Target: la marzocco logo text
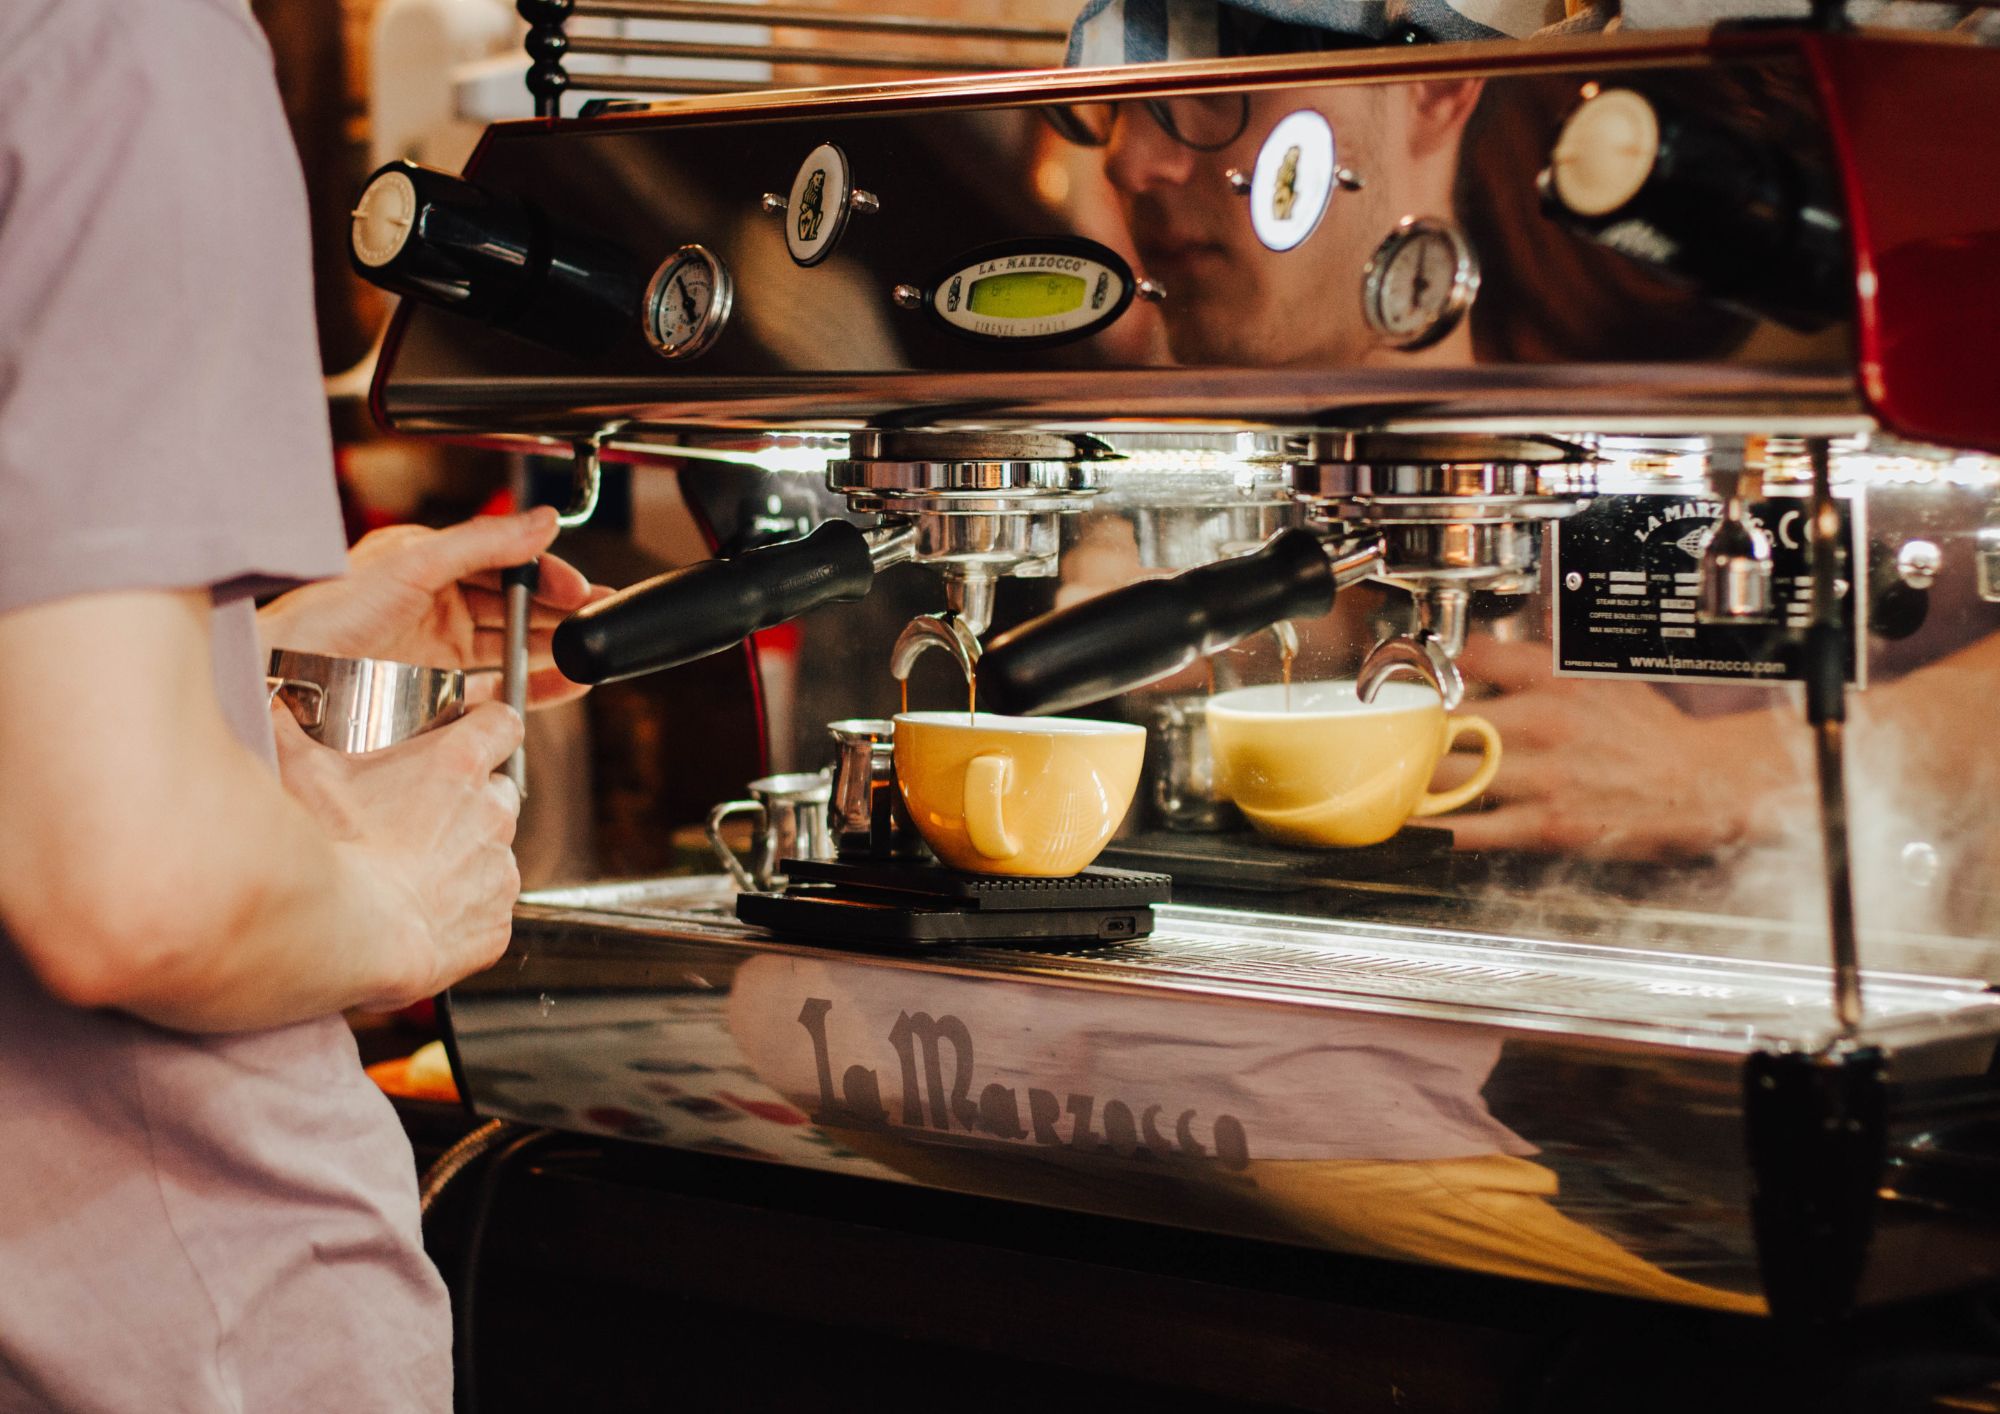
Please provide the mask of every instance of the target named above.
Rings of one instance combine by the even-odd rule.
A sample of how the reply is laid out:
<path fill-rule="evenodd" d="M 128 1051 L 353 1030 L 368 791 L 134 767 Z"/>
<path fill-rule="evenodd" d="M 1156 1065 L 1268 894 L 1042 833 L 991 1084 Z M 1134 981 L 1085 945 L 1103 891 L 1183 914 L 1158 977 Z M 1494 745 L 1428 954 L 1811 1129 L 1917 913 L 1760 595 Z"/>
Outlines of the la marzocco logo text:
<path fill-rule="evenodd" d="M 967 1136 L 1012 1147 L 1040 1147 L 1242 1170 L 1251 1162 L 1246 1132 L 1238 1118 L 1224 1114 L 1205 1124 L 1196 1109 L 1125 1097 L 1104 1098 L 1091 1094 L 1028 1087 L 1024 1114 L 1020 1092 L 995 1081 L 975 1095 L 975 1042 L 967 1025 L 956 1016 L 901 1012 L 886 1038 L 900 1071 L 902 1104 L 894 1113 L 884 1104 L 879 1072 L 856 1062 L 840 1073 L 838 1094 L 825 1021 L 834 1004 L 823 998 L 807 998 L 797 1018 L 812 1040 L 819 1092 L 815 1123 L 892 1131 L 898 1129 Z M 944 1052 L 948 1046 L 952 1056 L 948 1082 Z"/>
<path fill-rule="evenodd" d="M 983 262 L 973 271 L 974 279 L 991 274 L 1028 270 L 1052 270 L 1077 273 L 1082 271 L 1086 263 L 1083 258 L 1051 253 L 1038 253 L 1022 255 L 1011 255 Z"/>

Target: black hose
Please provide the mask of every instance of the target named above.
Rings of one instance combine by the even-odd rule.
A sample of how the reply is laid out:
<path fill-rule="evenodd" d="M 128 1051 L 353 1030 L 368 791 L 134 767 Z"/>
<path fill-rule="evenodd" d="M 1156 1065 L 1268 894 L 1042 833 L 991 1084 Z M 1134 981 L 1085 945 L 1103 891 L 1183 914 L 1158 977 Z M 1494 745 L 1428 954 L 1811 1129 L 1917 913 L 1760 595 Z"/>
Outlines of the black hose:
<path fill-rule="evenodd" d="M 454 1358 L 455 1380 L 454 1407 L 462 1414 L 477 1414 L 475 1345 L 474 1347 L 476 1288 L 486 1231 L 502 1177 L 509 1164 L 524 1151 L 555 1133 L 549 1129 L 533 1129 L 521 1134 L 494 1151 L 482 1167 L 466 1232 L 458 1295 L 454 1303 Z"/>

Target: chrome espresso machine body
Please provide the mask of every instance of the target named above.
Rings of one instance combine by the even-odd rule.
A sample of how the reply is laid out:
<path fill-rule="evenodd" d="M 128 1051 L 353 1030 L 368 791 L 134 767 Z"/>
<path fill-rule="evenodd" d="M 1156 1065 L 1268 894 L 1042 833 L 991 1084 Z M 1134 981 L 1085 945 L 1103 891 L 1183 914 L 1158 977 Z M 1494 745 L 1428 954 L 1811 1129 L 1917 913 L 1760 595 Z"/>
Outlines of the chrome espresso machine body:
<path fill-rule="evenodd" d="M 804 538 L 677 570 L 566 625 L 558 662 L 594 682 L 683 662 L 795 617 L 809 659 L 824 606 L 864 598 L 890 565 L 935 569 L 937 609 L 802 677 L 787 744 L 823 753 L 829 721 L 873 716 L 928 645 L 948 649 L 995 711 L 1112 711 L 1155 727 L 1155 779 L 1105 862 L 1173 879 L 1174 899 L 1099 937 L 890 944 L 746 924 L 723 875 L 574 885 L 524 897 L 507 958 L 449 995 L 450 1046 L 464 1095 L 480 1114 L 851 1174 L 1735 1311 L 1820 1315 L 1988 1281 L 2000 1270 L 2000 1040 L 1999 747 L 1990 741 L 2000 599 L 2000 53 L 1936 39 L 1751 27 L 1036 74 L 684 101 L 494 127 L 461 178 L 398 165 L 376 175 L 355 213 L 357 267 L 405 295 L 375 385 L 376 413 L 395 430 L 596 460 L 805 460 L 845 508 Z M 1440 819 L 1476 852 L 1432 825 L 1364 850 L 1284 849 L 1247 832 L 1192 766 L 1206 684 L 1276 679 L 1299 677 L 1417 678 L 1472 709 L 1490 680 L 1546 710 L 1509 718 L 1499 809 Z M 886 877 L 865 898 L 878 915 L 934 909 Z"/>

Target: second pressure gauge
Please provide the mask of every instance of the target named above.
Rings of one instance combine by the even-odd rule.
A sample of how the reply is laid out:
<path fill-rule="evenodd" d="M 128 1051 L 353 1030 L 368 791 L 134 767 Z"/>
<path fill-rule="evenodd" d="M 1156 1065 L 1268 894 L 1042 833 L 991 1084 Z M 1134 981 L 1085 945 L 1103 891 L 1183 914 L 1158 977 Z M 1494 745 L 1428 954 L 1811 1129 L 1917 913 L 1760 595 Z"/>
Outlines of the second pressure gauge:
<path fill-rule="evenodd" d="M 1396 347 L 1413 350 L 1435 345 L 1455 328 L 1475 298 L 1479 283 L 1478 265 L 1467 241 L 1454 227 L 1440 220 L 1406 217 L 1383 241 L 1363 269 L 1362 312 L 1371 328 Z"/>
<path fill-rule="evenodd" d="M 711 345 L 729 318 L 733 301 L 733 284 L 725 266 L 718 257 L 702 245 L 692 244 L 679 248 L 659 267 L 648 286 L 644 303 L 644 331 L 654 350 L 666 358 L 685 358 L 699 353 Z"/>

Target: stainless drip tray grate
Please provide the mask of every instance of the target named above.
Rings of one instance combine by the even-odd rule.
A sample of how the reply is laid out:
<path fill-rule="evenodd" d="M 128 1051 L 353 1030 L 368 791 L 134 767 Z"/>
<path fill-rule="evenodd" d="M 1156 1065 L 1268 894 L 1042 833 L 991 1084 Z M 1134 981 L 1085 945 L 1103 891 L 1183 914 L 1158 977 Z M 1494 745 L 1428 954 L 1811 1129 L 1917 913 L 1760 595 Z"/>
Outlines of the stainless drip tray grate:
<path fill-rule="evenodd" d="M 1474 1010 L 1562 1022 L 1585 1020 L 1656 1033 L 1663 1030 L 1720 1044 L 1763 1043 L 1818 1044 L 1832 1035 L 1830 972 L 1813 965 L 1744 961 L 1460 933 L 1415 933 L 1363 924 L 1332 924 L 1218 910 L 1162 908 L 1154 935 L 1132 944 L 1015 956 L 1012 961 L 1041 973 L 1161 983 L 1187 989 L 1373 1001 L 1398 1008 Z M 1869 974 L 1866 1000 L 1870 1031 L 1979 1011 L 2000 1027 L 2000 1000 L 1974 981 Z"/>
<path fill-rule="evenodd" d="M 1460 960 L 1407 958 L 1347 950 L 1330 945 L 1241 943 L 1174 935 L 1166 957 L 1148 960 L 1157 965 L 1219 971 L 1228 975 L 1309 987 L 1323 987 L 1340 978 L 1394 979 L 1400 992 L 1417 991 L 1460 998 L 1467 987 L 1486 989 L 1496 987 L 1530 988 L 1559 982 L 1574 996 L 1576 981 L 1581 980 L 1592 990 L 1618 990 L 1604 979 L 1574 979 L 1545 970 Z M 1107 961 L 1133 961 L 1128 950 L 1097 949 L 1092 955 Z"/>
<path fill-rule="evenodd" d="M 1242 999 L 1453 1019 L 1520 1030 L 1597 1035 L 1733 1052 L 1771 1045 L 1813 1049 L 1834 1039 L 1829 971 L 1824 966 L 1551 941 L 1477 932 L 1411 928 L 1163 904 L 1152 936 L 1132 942 L 1071 948 L 966 946 L 924 953 L 840 953 L 851 967 L 901 967 L 1056 984 L 1094 984 L 1232 1001 Z M 605 883 L 537 892 L 521 900 L 531 914 L 549 908 L 568 915 L 564 924 L 608 931 L 629 939 L 694 940 L 738 946 L 797 948 L 800 942 L 742 925 L 729 915 L 736 896 L 724 878 L 707 877 Z M 2000 998 L 1976 981 L 1869 972 L 1864 993 L 1867 1035 L 2000 1034 Z"/>

